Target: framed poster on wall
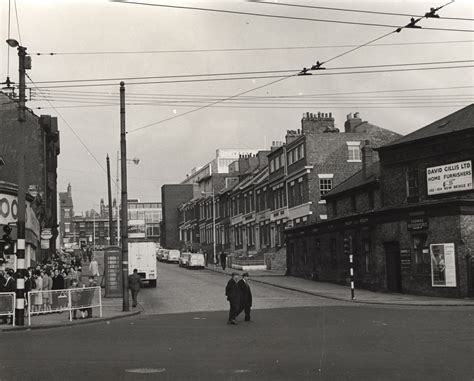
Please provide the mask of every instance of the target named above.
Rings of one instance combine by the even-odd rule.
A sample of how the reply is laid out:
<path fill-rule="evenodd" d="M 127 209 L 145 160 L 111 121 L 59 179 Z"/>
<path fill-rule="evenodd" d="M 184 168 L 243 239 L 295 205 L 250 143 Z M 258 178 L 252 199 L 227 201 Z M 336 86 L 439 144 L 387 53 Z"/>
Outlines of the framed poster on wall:
<path fill-rule="evenodd" d="M 455 255 L 455 248 L 454 243 L 441 243 L 439 244 L 431 244 L 430 247 L 431 267 L 432 283 L 432 287 L 456 287 L 456 278 Z"/>

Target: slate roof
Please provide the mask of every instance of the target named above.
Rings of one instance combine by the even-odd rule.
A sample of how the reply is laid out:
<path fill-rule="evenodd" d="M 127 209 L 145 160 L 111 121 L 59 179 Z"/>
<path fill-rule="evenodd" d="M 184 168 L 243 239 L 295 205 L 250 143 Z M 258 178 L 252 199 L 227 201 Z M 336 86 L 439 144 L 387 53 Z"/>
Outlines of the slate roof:
<path fill-rule="evenodd" d="M 474 129 L 474 103 L 468 106 L 442 118 L 432 123 L 398 139 L 377 149 L 378 150 L 382 150 L 387 147 L 393 147 L 402 144 L 416 141 L 418 140 L 450 133 L 463 130 Z"/>
<path fill-rule="evenodd" d="M 370 175 L 367 177 L 365 177 L 363 170 L 356 173 L 341 183 L 339 184 L 326 194 L 325 193 L 324 197 L 329 199 L 337 195 L 376 181 L 380 178 L 380 162 L 376 162 L 369 167 Z"/>

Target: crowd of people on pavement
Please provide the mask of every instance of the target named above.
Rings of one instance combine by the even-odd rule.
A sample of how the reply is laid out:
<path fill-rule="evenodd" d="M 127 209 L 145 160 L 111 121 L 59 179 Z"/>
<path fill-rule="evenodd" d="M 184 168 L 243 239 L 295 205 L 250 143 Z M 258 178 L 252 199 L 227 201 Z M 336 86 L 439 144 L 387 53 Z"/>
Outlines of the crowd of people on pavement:
<path fill-rule="evenodd" d="M 98 285 L 95 278 L 100 275 L 98 264 L 91 251 L 87 251 L 84 255 L 75 255 L 72 253 L 62 252 L 58 252 L 51 257 L 33 267 L 29 267 L 24 273 L 25 307 L 29 305 L 29 308 L 32 314 L 39 313 L 46 313 L 60 310 L 67 307 L 68 300 L 67 293 L 60 290 L 88 287 L 94 287 Z M 0 271 L 0 293 L 11 292 L 16 292 L 17 275 L 11 267 Z M 82 265 L 83 261 L 88 261 L 90 274 L 88 281 L 83 283 L 82 280 Z M 80 309 L 82 318 L 88 318 L 92 317 L 92 308 Z M 81 293 L 77 292 L 71 294 L 72 300 L 72 305 L 78 305 Z M 0 316 L 0 323 L 6 323 L 6 316 Z M 73 318 L 76 319 L 77 310 L 73 310 Z M 29 294 L 30 291 L 44 291 L 35 293 Z"/>

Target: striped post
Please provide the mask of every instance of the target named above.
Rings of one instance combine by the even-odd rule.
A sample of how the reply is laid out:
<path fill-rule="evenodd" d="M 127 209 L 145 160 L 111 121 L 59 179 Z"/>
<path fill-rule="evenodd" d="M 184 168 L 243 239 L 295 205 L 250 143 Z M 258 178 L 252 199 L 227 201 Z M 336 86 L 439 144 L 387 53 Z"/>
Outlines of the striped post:
<path fill-rule="evenodd" d="M 354 276 L 353 259 L 353 255 L 352 252 L 349 256 L 350 268 L 350 275 L 351 293 L 351 300 L 354 300 L 355 298 L 355 293 L 354 280 Z"/>

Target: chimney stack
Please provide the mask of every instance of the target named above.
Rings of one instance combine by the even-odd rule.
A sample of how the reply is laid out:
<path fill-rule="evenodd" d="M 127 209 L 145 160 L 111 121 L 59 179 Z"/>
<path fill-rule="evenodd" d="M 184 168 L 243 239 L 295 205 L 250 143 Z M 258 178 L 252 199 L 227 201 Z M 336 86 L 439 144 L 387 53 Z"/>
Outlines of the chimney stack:
<path fill-rule="evenodd" d="M 362 120 L 359 115 L 359 112 L 355 112 L 354 114 L 351 113 L 347 114 L 347 119 L 344 125 L 346 133 L 350 133 L 355 132 L 355 128 L 360 124 L 362 123 Z"/>
<path fill-rule="evenodd" d="M 301 122 L 301 134 L 317 133 L 332 132 L 337 132 L 335 127 L 334 118 L 332 117 L 332 113 L 324 113 L 320 112 L 312 114 L 308 112 L 304 114 Z"/>
<path fill-rule="evenodd" d="M 372 169 L 374 153 L 369 140 L 365 140 L 364 145 L 362 148 L 362 168 L 363 174 L 365 179 L 369 178 L 373 173 Z"/>

